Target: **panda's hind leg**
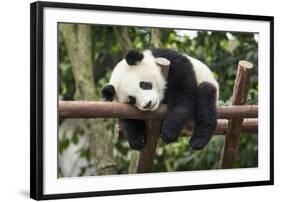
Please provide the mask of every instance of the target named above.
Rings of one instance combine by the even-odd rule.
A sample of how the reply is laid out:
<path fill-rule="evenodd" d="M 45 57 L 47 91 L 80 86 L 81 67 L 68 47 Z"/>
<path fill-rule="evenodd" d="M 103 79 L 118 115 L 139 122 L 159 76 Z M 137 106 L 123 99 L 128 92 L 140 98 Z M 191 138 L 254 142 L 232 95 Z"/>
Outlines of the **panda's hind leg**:
<path fill-rule="evenodd" d="M 125 136 L 129 144 L 132 149 L 139 150 L 143 149 L 146 144 L 146 137 L 145 132 L 146 126 L 145 128 L 145 123 L 143 120 L 131 119 L 120 119 L 120 125 L 123 130 Z"/>
<path fill-rule="evenodd" d="M 202 82 L 204 83 L 199 84 L 198 92 L 198 96 L 197 109 L 196 111 L 194 120 L 195 124 L 193 133 L 191 138 L 190 143 L 191 148 L 195 150 L 199 150 L 201 149 L 208 143 L 212 136 L 216 128 L 217 122 L 216 106 L 217 98 L 217 91 L 216 87 L 212 84 L 207 82 Z"/>

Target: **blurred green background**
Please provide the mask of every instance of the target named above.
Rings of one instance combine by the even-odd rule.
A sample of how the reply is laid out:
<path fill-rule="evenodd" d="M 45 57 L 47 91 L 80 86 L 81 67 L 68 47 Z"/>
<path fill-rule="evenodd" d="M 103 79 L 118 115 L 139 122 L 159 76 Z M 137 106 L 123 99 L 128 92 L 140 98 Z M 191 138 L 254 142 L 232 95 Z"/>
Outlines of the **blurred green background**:
<path fill-rule="evenodd" d="M 142 50 L 153 47 L 170 48 L 197 58 L 209 66 L 220 84 L 220 96 L 219 105 L 230 105 L 233 87 L 235 79 L 238 61 L 247 60 L 254 64 L 254 68 L 251 79 L 251 83 L 247 103 L 258 104 L 258 34 L 250 33 L 182 30 L 172 29 L 158 29 L 135 27 L 129 27 L 86 25 L 60 24 L 58 45 L 59 57 L 59 100 L 101 100 L 100 93 L 101 88 L 107 83 L 114 65 L 123 58 L 127 51 L 133 48 Z M 122 174 L 131 173 L 134 168 L 136 159 L 138 154 L 130 149 L 127 142 L 114 139 L 114 135 L 116 120 L 106 119 L 87 120 L 83 119 L 71 119 L 60 122 L 59 131 L 59 158 L 58 177 L 115 174 Z M 224 140 L 224 136 L 218 135 L 213 137 L 207 146 L 201 151 L 190 150 L 188 137 L 181 137 L 177 142 L 167 145 L 159 140 L 153 167 L 153 172 L 179 171 L 217 169 Z M 257 134 L 242 134 L 240 142 L 239 154 L 234 167 L 241 168 L 258 167 L 258 143 Z M 82 65 L 88 66 L 83 71 Z"/>

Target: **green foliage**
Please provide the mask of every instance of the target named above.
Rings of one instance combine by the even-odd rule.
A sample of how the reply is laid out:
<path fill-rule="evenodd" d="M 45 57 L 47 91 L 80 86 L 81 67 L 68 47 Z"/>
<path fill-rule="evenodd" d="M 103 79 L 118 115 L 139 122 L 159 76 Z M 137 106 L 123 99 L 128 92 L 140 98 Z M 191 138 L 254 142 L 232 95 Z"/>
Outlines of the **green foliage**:
<path fill-rule="evenodd" d="M 131 158 L 131 152 L 127 142 L 123 141 L 117 141 L 115 145 L 117 146 L 114 149 L 114 157 L 117 163 L 117 173 L 122 174 L 127 174 L 128 172 L 129 167 Z"/>
<path fill-rule="evenodd" d="M 64 150 L 68 147 L 70 142 L 68 138 L 64 137 L 66 136 L 64 134 L 63 137 L 60 139 L 59 144 L 59 153 L 62 154 Z"/>
<path fill-rule="evenodd" d="M 232 91 L 236 75 L 237 65 L 239 60 L 247 60 L 254 64 L 254 66 L 247 103 L 254 104 L 258 104 L 258 44 L 253 33 L 222 32 L 218 31 L 192 31 L 196 35 L 191 37 L 183 31 L 172 29 L 161 29 L 161 47 L 174 49 L 199 59 L 208 65 L 214 73 L 220 85 L 220 105 L 229 105 L 231 102 Z M 154 163 L 153 172 L 175 171 L 217 169 L 224 140 L 224 136 L 218 136 L 213 137 L 209 144 L 201 151 L 193 151 L 189 146 L 189 138 L 185 137 L 181 137 L 177 142 L 167 145 L 160 140 L 157 149 L 157 153 Z M 125 54 L 120 41 L 117 37 L 113 27 L 111 26 L 98 26 L 94 25 L 92 28 L 93 57 L 94 65 L 93 69 L 95 77 L 97 95 L 100 101 L 100 89 L 108 82 L 113 67 Z M 66 50 L 65 45 L 59 36 L 59 91 L 60 99 L 67 100 L 73 99 L 75 88 L 75 82 L 72 75 L 71 66 Z M 239 150 L 240 154 L 237 159 L 236 167 L 256 167 L 258 164 L 258 141 L 256 135 L 243 134 L 241 138 L 241 142 Z M 151 28 L 146 28 L 126 27 L 127 31 L 132 48 L 146 49 L 151 47 Z M 130 149 L 127 142 L 117 141 L 114 150 L 114 156 L 117 162 L 118 173 L 128 173 L 128 168 L 130 163 L 131 155 Z M 59 152 L 61 153 L 67 148 L 69 144 L 77 144 L 79 136 L 74 132 L 71 139 L 61 138 L 59 145 Z M 89 147 L 85 150 L 81 150 L 80 156 L 87 159 L 90 158 Z M 115 121 L 111 120 L 107 126 L 114 129 Z M 82 168 L 80 175 L 85 174 L 85 168 Z M 125 29 L 121 27 L 114 27 L 119 31 Z"/>
<path fill-rule="evenodd" d="M 185 137 L 181 137 L 177 142 L 167 145 L 160 141 L 159 147 L 157 149 L 157 157 L 154 162 L 154 172 L 165 171 L 177 171 L 196 170 L 213 169 L 218 168 L 218 164 L 223 143 L 223 137 L 219 136 L 215 136 L 209 143 L 207 147 L 200 151 L 196 151 L 192 150 L 189 146 L 189 138 Z"/>
<path fill-rule="evenodd" d="M 71 136 L 67 136 L 66 132 L 64 130 L 63 134 L 60 135 L 59 142 L 59 153 L 61 154 L 63 153 L 65 149 L 67 149 L 70 144 L 72 144 L 77 145 L 79 141 L 80 135 L 81 137 L 84 133 L 84 131 L 79 128 L 76 128 L 76 129 L 72 131 Z"/>

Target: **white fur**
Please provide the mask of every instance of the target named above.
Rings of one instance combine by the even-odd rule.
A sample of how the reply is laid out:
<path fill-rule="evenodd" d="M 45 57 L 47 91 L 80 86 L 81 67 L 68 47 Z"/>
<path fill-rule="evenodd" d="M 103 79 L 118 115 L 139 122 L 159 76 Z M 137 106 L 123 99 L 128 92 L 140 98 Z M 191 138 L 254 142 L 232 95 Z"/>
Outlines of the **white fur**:
<path fill-rule="evenodd" d="M 217 91 L 217 101 L 219 98 L 219 85 L 210 69 L 209 68 L 209 67 L 197 59 L 194 58 L 188 55 L 185 55 L 190 61 L 192 63 L 194 70 L 196 78 L 196 80 L 198 85 L 203 82 L 208 82 L 212 84 L 216 87 Z"/>
<path fill-rule="evenodd" d="M 117 64 L 112 73 L 111 78 L 109 83 L 115 87 L 116 95 L 116 101 L 123 103 L 129 102 L 128 96 L 132 96 L 136 97 L 136 107 L 143 111 L 148 110 L 152 111 L 157 109 L 162 100 L 164 96 L 165 87 L 166 83 L 161 71 L 160 67 L 155 63 L 155 59 L 149 50 L 143 52 L 145 58 L 140 62 L 138 64 L 129 66 L 124 59 Z M 152 82 L 153 86 L 152 90 L 142 90 L 139 86 L 140 81 Z M 144 109 L 144 107 L 150 100 L 152 103 L 152 108 L 148 109 Z"/>
<path fill-rule="evenodd" d="M 212 84 L 218 89 L 218 84 L 214 77 L 213 73 L 211 71 L 208 66 L 203 63 L 197 59 L 194 58 L 188 55 L 185 55 L 190 61 L 192 63 L 194 70 L 197 82 L 198 85 L 203 82 L 208 82 Z"/>

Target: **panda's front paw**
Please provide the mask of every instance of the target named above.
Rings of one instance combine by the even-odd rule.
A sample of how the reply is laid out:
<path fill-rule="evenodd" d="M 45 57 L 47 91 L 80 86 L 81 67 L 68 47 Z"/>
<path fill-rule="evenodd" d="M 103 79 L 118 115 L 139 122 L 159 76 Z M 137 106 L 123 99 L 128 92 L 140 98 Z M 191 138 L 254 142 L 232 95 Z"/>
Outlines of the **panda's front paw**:
<path fill-rule="evenodd" d="M 161 137 L 163 141 L 167 144 L 174 142 L 177 140 L 177 137 L 169 136 L 162 133 L 161 132 Z"/>
<path fill-rule="evenodd" d="M 142 137 L 138 138 L 132 139 L 129 141 L 128 139 L 129 144 L 132 149 L 140 151 L 141 150 L 145 147 L 146 143 L 146 139 Z"/>
<path fill-rule="evenodd" d="M 164 122 L 163 123 L 161 129 L 161 135 L 160 135 L 163 141 L 167 144 L 171 143 L 176 141 L 178 137 L 178 135 L 173 128 L 174 127 L 172 127 L 168 124 Z"/>
<path fill-rule="evenodd" d="M 189 143 L 192 149 L 195 150 L 199 150 L 203 149 L 204 146 L 209 142 L 210 138 L 209 136 L 192 136 L 192 138 L 191 138 Z"/>

